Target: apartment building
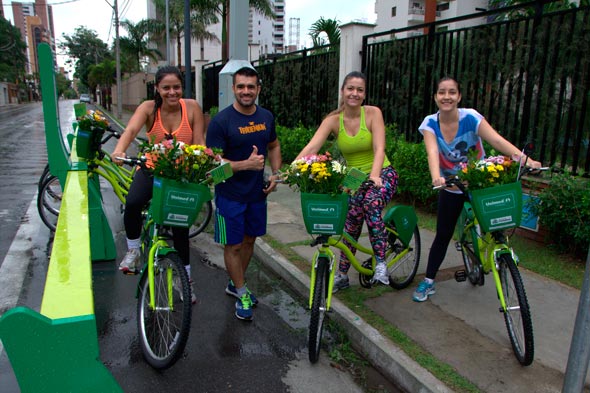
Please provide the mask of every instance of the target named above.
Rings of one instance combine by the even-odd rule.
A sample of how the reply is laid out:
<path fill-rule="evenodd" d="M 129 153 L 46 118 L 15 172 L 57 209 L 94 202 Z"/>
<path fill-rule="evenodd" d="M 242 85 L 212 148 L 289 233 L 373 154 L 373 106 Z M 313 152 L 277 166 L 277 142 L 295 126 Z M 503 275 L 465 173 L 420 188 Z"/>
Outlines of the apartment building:
<path fill-rule="evenodd" d="M 425 23 L 426 5 L 427 0 L 375 0 L 375 11 L 377 16 L 375 32 L 380 32 L 409 27 L 419 25 Z M 478 11 L 487 9 L 488 5 L 488 0 L 437 0 L 435 18 L 439 20 L 447 19 L 478 12 Z M 486 18 L 450 23 L 442 28 L 451 30 L 469 26 L 484 24 L 486 23 Z M 422 28 L 399 35 L 398 37 L 417 35 L 423 34 Z"/>
<path fill-rule="evenodd" d="M 47 41 L 55 54 L 55 40 L 53 34 L 54 29 L 53 20 L 52 6 L 47 4 L 46 0 L 37 0 L 33 3 L 12 2 L 13 25 L 21 31 L 21 35 L 27 46 L 27 58 L 26 73 L 31 74 L 36 74 L 39 72 L 37 58 L 37 47 L 39 43 Z M 0 7 L 2 6 L 0 1 Z"/>

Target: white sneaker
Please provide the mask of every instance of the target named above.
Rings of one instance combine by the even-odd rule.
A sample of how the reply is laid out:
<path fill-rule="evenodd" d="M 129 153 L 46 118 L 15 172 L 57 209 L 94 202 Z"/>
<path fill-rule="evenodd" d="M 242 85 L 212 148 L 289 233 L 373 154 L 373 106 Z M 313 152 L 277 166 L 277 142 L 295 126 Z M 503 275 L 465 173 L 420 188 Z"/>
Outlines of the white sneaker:
<path fill-rule="evenodd" d="M 372 283 L 374 284 L 378 282 L 379 282 L 385 285 L 389 285 L 389 278 L 387 270 L 387 267 L 385 263 L 378 263 L 375 269 L 375 273 L 372 279 Z"/>
<path fill-rule="evenodd" d="M 174 288 L 179 294 L 181 302 L 183 302 L 184 301 L 179 277 L 175 277 L 173 282 Z M 196 295 L 194 291 L 194 284 L 192 279 L 189 280 L 191 295 L 191 304 L 193 305 L 197 303 L 197 299 Z"/>
<path fill-rule="evenodd" d="M 119 266 L 119 270 L 126 274 L 134 274 L 138 273 L 139 269 L 140 261 L 140 256 L 141 254 L 139 248 L 132 248 L 127 251 L 125 256 Z"/>

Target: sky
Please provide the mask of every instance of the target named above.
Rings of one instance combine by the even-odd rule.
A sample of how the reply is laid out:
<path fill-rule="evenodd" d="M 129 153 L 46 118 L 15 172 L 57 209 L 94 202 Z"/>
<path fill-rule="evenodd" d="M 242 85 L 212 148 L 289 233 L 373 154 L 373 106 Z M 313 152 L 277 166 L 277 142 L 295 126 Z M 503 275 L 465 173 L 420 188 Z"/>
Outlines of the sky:
<path fill-rule="evenodd" d="M 300 46 L 311 47 L 311 41 L 308 37 L 308 32 L 312 24 L 320 18 L 337 20 L 342 24 L 354 21 L 360 21 L 374 23 L 376 19 L 374 12 L 375 0 L 285 0 L 285 44 L 289 44 L 289 18 L 300 18 Z M 114 39 L 115 33 L 112 21 L 114 0 L 46 0 L 52 5 L 54 16 L 55 37 L 59 41 L 63 34 L 72 35 L 77 27 L 82 25 L 89 29 L 94 30 L 102 40 L 110 44 Z M 147 17 L 147 0 L 118 0 L 118 4 L 120 19 L 128 19 L 135 23 Z M 12 20 L 11 0 L 3 0 L 4 12 L 7 19 Z M 66 58 L 58 54 L 57 59 L 59 65 L 64 65 Z M 23 0 L 19 1 L 26 4 L 35 0 Z"/>

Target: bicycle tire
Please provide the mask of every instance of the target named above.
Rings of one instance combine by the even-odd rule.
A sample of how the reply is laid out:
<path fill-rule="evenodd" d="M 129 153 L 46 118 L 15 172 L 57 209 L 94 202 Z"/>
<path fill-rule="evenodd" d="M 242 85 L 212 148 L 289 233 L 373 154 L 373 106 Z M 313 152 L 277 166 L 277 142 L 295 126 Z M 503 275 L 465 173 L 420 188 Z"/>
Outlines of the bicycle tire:
<path fill-rule="evenodd" d="M 525 366 L 532 364 L 534 357 L 534 341 L 532 321 L 528 302 L 521 276 L 517 266 L 510 254 L 502 254 L 499 259 L 499 267 L 498 271 L 506 305 L 506 310 L 503 312 L 506 325 L 514 353 L 519 363 Z"/>
<path fill-rule="evenodd" d="M 483 273 L 483 267 L 479 258 L 475 253 L 473 247 L 473 242 L 477 240 L 477 231 L 473 228 L 472 228 L 463 232 L 460 243 L 461 247 L 461 252 L 467 279 L 474 286 L 478 285 L 483 287 L 485 280 Z"/>
<path fill-rule="evenodd" d="M 144 358 L 150 366 L 156 369 L 166 369 L 172 366 L 182 355 L 189 335 L 192 314 L 191 295 L 188 276 L 180 258 L 174 253 L 159 257 L 157 252 L 154 263 L 154 278 L 155 310 L 150 309 L 149 282 L 147 272 L 140 278 L 137 308 L 137 319 L 140 344 Z M 173 284 L 172 295 L 172 308 L 169 304 L 169 283 Z M 169 281 L 166 274 L 169 270 L 173 274 L 173 279 Z"/>
<path fill-rule="evenodd" d="M 420 260 L 421 248 L 421 240 L 418 226 L 416 226 L 409 244 L 409 250 L 407 254 L 392 266 L 389 266 L 389 261 L 394 258 L 406 248 L 399 238 L 393 233 L 389 232 L 388 239 L 388 251 L 386 259 L 388 266 L 388 274 L 391 287 L 398 290 L 403 289 L 410 285 L 414 279 L 417 272 Z"/>
<path fill-rule="evenodd" d="M 311 310 L 308 341 L 308 348 L 309 362 L 316 363 L 319 358 L 324 321 L 326 310 L 326 302 L 328 286 L 327 283 L 329 275 L 328 273 L 329 261 L 326 257 L 318 257 L 317 262 L 316 273 Z"/>
<path fill-rule="evenodd" d="M 193 224 L 189 229 L 189 238 L 193 238 L 202 232 L 209 224 L 212 217 L 213 210 L 212 201 L 207 201 L 209 202 L 204 203 Z"/>
<path fill-rule="evenodd" d="M 42 184 L 44 183 L 45 179 L 51 176 L 50 170 L 49 163 L 47 163 L 39 179 L 38 186 L 38 191 L 42 190 L 41 189 Z"/>
<path fill-rule="evenodd" d="M 44 224 L 53 232 L 56 230 L 59 212 L 61 205 L 63 194 L 62 188 L 58 177 L 54 176 L 49 176 L 43 183 L 37 195 L 37 208 L 40 216 Z"/>

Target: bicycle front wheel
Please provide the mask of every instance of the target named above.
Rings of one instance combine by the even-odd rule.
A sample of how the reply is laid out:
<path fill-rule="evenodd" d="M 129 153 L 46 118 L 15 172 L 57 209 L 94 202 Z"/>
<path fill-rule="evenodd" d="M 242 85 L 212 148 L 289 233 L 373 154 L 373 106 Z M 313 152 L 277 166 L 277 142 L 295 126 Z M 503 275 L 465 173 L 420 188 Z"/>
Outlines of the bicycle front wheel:
<path fill-rule="evenodd" d="M 193 238 L 202 232 L 208 225 L 212 217 L 213 210 L 212 201 L 207 201 L 209 202 L 204 203 L 193 224 L 189 229 L 189 238 Z"/>
<path fill-rule="evenodd" d="M 412 238 L 406 247 L 395 234 L 390 232 L 388 238 L 388 247 L 386 261 L 388 267 L 388 271 L 390 286 L 396 289 L 403 289 L 410 285 L 416 274 L 420 262 L 421 242 L 418 226 L 416 226 L 413 233 Z M 407 249 L 407 253 L 395 263 L 391 267 L 389 262 Z"/>
<path fill-rule="evenodd" d="M 311 307 L 311 312 L 309 330 L 308 345 L 309 359 L 311 363 L 316 363 L 319 357 L 324 319 L 327 309 L 326 300 L 327 296 L 329 272 L 328 273 L 329 261 L 327 257 L 318 257 L 317 262 L 315 283 L 313 293 L 313 299 Z"/>
<path fill-rule="evenodd" d="M 460 248 L 467 278 L 472 285 L 478 285 L 483 286 L 485 282 L 483 272 L 483 268 L 478 256 L 477 257 L 474 250 L 475 244 L 478 240 L 479 236 L 474 228 L 470 228 L 463 233 L 460 243 Z"/>
<path fill-rule="evenodd" d="M 62 188 L 58 176 L 50 176 L 45 178 L 38 192 L 37 199 L 37 206 L 40 217 L 46 226 L 53 232 L 55 232 L 63 195 Z"/>
<path fill-rule="evenodd" d="M 187 273 L 179 257 L 175 253 L 160 257 L 156 254 L 154 265 L 154 308 L 150 306 L 149 278 L 147 272 L 143 274 L 139 284 L 139 293 L 137 315 L 138 330 L 142 352 L 148 364 L 157 369 L 165 369 L 173 365 L 183 353 L 189 335 L 192 313 L 190 288 Z"/>
<path fill-rule="evenodd" d="M 504 318 L 513 350 L 518 361 L 523 365 L 528 366 L 533 362 L 534 354 L 534 340 L 532 323 L 529 306 L 521 276 L 519 271 L 511 255 L 505 254 L 500 256 L 499 263 L 499 274 L 507 310 L 504 310 Z"/>

